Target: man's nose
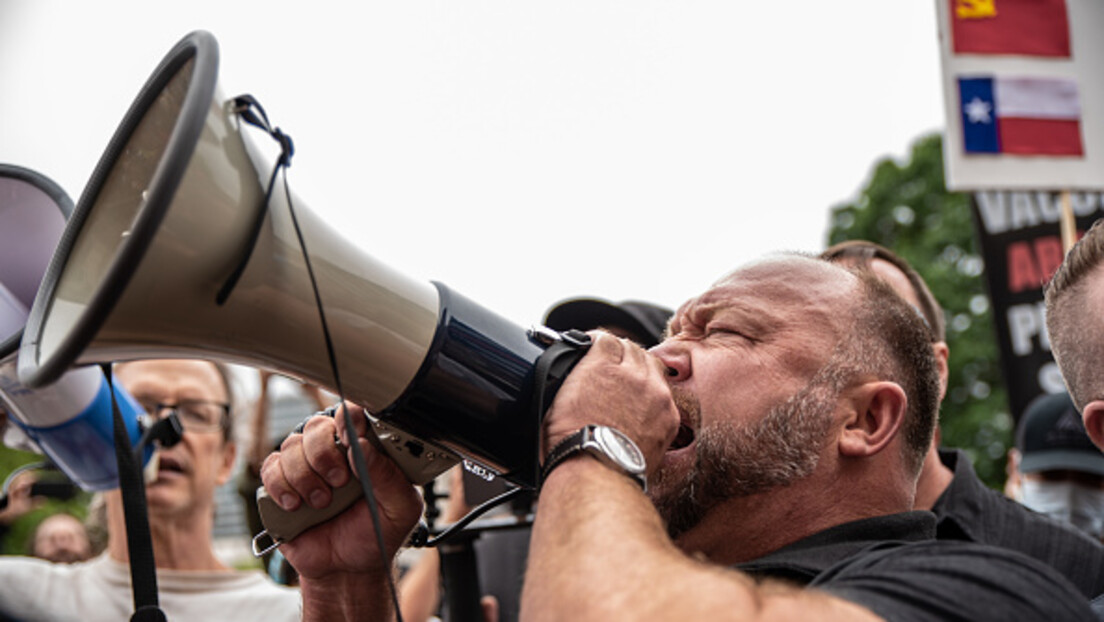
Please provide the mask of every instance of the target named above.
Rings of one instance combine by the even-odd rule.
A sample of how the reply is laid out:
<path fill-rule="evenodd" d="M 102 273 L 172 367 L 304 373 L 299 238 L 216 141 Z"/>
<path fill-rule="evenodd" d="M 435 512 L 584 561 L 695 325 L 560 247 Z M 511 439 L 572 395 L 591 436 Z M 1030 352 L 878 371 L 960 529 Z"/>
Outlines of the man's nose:
<path fill-rule="evenodd" d="M 665 365 L 668 378 L 671 382 L 684 380 L 690 376 L 690 366 L 688 353 L 676 343 L 671 340 L 667 340 L 650 349 L 650 353 L 658 358 Z"/>

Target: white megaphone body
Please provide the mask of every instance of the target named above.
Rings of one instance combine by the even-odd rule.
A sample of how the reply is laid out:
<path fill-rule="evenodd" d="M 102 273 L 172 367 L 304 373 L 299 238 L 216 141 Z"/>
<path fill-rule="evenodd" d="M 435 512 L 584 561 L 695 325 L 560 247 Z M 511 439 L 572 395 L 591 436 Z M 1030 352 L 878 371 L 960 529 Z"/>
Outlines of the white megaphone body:
<path fill-rule="evenodd" d="M 113 402 L 109 385 L 101 370 L 95 367 L 68 370 L 54 383 L 35 389 L 23 385 L 17 378 L 17 354 L 29 308 L 73 206 L 65 192 L 46 176 L 26 168 L 0 164 L 0 405 L 16 428 L 5 433 L 7 444 L 43 453 L 72 480 L 86 490 L 95 491 L 118 487 L 118 477 L 113 438 Z M 131 396 L 119 387 L 115 387 L 115 398 L 132 443 L 138 441 L 140 430 L 138 417 L 143 412 Z M 147 448 L 145 454 L 147 460 L 152 449 Z"/>
<path fill-rule="evenodd" d="M 32 387 L 52 380 L 74 365 L 143 358 L 186 357 L 214 358 L 272 370 L 333 390 L 364 406 L 385 430 L 383 445 L 416 484 L 428 481 L 464 456 L 523 486 L 534 487 L 537 481 L 539 425 L 545 373 L 537 363 L 560 335 L 540 329 L 527 331 L 439 284 L 415 280 L 380 262 L 338 235 L 280 184 L 265 198 L 274 172 L 248 135 L 257 131 L 243 126 L 242 98 L 225 99 L 217 85 L 218 49 L 212 35 L 201 31 L 188 34 L 164 58 L 131 106 L 81 197 L 32 307 L 19 356 L 19 377 Z M 328 335 L 334 347 L 332 362 L 325 343 Z"/>

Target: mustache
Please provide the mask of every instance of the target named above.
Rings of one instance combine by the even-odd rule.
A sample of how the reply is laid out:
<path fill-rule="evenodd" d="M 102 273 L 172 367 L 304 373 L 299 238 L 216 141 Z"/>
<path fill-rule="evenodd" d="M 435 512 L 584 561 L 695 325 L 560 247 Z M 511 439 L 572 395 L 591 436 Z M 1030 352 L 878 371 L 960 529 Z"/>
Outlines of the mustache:
<path fill-rule="evenodd" d="M 672 386 L 670 390 L 673 400 L 683 419 L 683 423 L 696 430 L 699 427 L 701 419 L 701 409 L 700 402 L 696 395 L 682 387 Z"/>

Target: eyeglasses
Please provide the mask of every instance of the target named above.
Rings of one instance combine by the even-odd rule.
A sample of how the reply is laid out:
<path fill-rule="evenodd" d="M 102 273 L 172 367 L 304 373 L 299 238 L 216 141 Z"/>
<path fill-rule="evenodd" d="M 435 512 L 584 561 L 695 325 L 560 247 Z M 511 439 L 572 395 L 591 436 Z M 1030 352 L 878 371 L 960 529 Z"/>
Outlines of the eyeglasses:
<path fill-rule="evenodd" d="M 187 399 L 178 401 L 174 404 L 162 403 L 152 398 L 136 397 L 136 401 L 150 415 L 157 418 L 163 410 L 168 409 L 175 412 L 183 428 L 188 431 L 201 432 L 214 432 L 222 429 L 225 418 L 229 415 L 230 404 L 211 400 Z"/>

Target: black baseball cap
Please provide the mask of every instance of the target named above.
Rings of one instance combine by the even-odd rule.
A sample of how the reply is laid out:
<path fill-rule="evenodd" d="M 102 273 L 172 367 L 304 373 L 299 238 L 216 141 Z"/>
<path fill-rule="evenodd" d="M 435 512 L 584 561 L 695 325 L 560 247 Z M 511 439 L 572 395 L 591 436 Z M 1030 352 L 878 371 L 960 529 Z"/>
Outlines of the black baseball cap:
<path fill-rule="evenodd" d="M 1021 454 L 1020 471 L 1026 473 L 1051 470 L 1067 470 L 1080 471 L 1104 476 L 1104 453 L 1093 444 L 1086 431 L 1080 415 L 1068 394 L 1064 392 L 1053 394 L 1045 394 L 1034 399 L 1025 410 L 1017 428 L 1016 445 Z"/>
<path fill-rule="evenodd" d="M 600 328 L 619 328 L 637 337 L 636 341 L 643 347 L 651 347 L 661 342 L 669 319 L 674 314 L 672 310 L 655 304 L 639 301 L 626 301 L 615 303 L 597 298 L 574 298 L 559 302 L 549 309 L 544 320 L 545 326 L 558 331 L 564 331 L 572 329 L 589 330 Z"/>

